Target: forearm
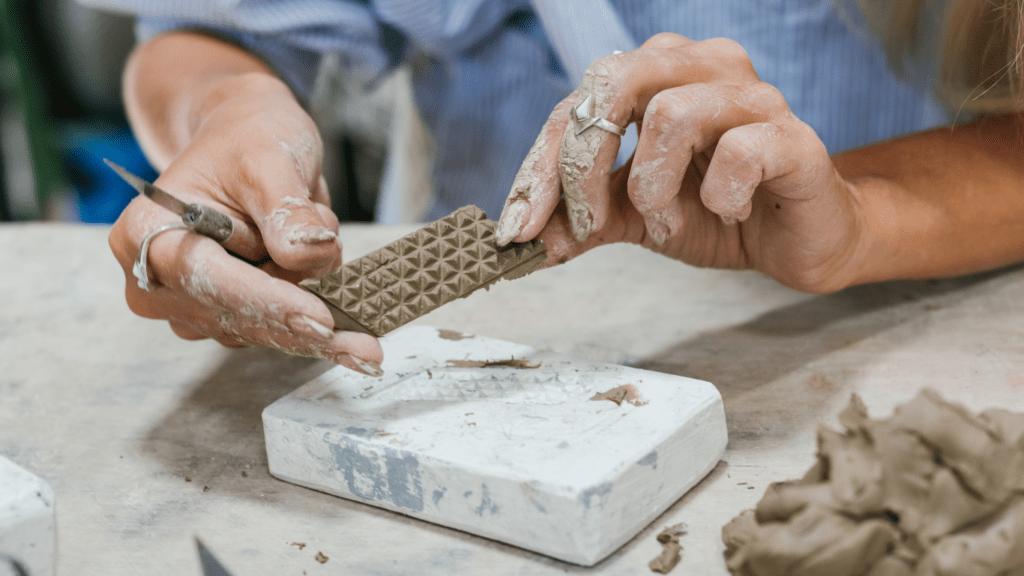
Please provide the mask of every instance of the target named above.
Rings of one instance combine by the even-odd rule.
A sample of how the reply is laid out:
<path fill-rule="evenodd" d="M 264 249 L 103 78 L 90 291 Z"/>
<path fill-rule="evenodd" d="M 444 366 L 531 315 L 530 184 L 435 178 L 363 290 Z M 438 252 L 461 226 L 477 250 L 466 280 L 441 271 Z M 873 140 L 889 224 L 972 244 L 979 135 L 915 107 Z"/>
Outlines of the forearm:
<path fill-rule="evenodd" d="M 188 145 L 208 114 L 229 99 L 241 97 L 246 91 L 276 90 L 288 93 L 287 87 L 255 56 L 233 45 L 204 34 L 189 32 L 174 32 L 154 37 L 134 51 L 127 64 L 124 77 L 124 100 L 128 118 L 143 150 L 158 169 L 163 170 L 178 153 Z"/>
<path fill-rule="evenodd" d="M 851 186 L 859 212 L 859 241 L 851 267 L 851 284 L 899 278 L 943 277 L 986 270 L 1024 260 L 1024 125 L 1017 116 L 991 117 L 952 128 L 940 128 L 833 156 L 835 167 Z"/>

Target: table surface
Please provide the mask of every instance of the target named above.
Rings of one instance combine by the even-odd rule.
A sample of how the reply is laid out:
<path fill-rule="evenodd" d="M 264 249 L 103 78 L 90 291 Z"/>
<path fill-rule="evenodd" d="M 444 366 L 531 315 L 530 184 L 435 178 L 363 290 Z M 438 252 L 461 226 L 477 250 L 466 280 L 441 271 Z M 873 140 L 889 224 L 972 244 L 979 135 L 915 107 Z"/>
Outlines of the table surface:
<path fill-rule="evenodd" d="M 993 405 L 1024 411 L 1024 269 L 1013 269 L 961 279 L 876 284 L 824 296 L 793 292 L 756 273 L 695 269 L 632 246 L 602 247 L 566 265 L 493 287 L 421 318 L 420 323 L 513 341 L 598 361 L 620 363 L 714 382 L 724 398 L 729 431 L 729 447 L 714 472 L 635 538 L 594 568 L 581 568 L 523 550 L 279 481 L 268 474 L 261 421 L 262 408 L 331 367 L 327 363 L 263 349 L 227 350 L 212 342 L 179 341 L 164 323 L 134 317 L 123 302 L 124 275 L 106 247 L 107 227 L 52 224 L 0 225 L 0 453 L 51 483 L 56 495 L 60 575 L 201 574 L 193 537 L 198 535 L 235 576 L 323 574 L 643 574 L 661 548 L 653 536 L 665 525 L 686 522 L 679 574 L 725 575 L 719 529 L 740 511 L 754 505 L 770 482 L 798 477 L 812 464 L 817 426 L 836 425 L 836 414 L 856 391 L 875 416 L 884 416 L 928 386 L 976 411 Z M 413 230 L 409 227 L 344 226 L 341 230 L 347 259 L 361 255 Z"/>

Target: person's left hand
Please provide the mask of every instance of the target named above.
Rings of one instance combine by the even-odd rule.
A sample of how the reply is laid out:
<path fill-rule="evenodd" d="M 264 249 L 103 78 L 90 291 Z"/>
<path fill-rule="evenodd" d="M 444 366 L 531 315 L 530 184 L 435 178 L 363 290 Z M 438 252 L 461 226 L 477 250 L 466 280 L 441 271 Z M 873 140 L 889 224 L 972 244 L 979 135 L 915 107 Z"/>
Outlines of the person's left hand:
<path fill-rule="evenodd" d="M 561 263 L 597 245 L 622 241 L 636 243 L 697 266 L 759 269 L 790 287 L 819 293 L 842 288 L 855 278 L 854 257 L 860 254 L 859 207 L 853 187 L 839 176 L 821 140 L 810 127 L 794 116 L 779 91 L 759 79 L 743 47 L 725 38 L 698 42 L 673 34 L 659 34 L 634 51 L 600 59 L 590 66 L 580 88 L 556 107 L 517 176 L 498 225 L 497 240 L 501 245 L 541 238 L 550 253 L 547 265 Z M 588 95 L 593 96 L 593 113 L 621 126 L 636 122 L 640 128 L 638 146 L 630 162 L 613 171 L 620 137 L 594 126 L 577 136 L 569 111 Z"/>

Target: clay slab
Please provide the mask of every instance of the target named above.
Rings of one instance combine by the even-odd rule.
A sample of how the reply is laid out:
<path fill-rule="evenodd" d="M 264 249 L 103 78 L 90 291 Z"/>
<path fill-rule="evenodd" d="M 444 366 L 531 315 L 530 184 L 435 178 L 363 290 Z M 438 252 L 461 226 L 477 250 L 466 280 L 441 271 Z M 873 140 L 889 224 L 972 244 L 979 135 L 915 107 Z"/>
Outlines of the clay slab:
<path fill-rule="evenodd" d="M 321 298 L 331 311 L 337 329 L 363 332 L 381 336 L 453 300 L 465 297 L 502 279 L 515 279 L 530 273 L 545 259 L 546 249 L 540 241 L 532 241 L 499 249 L 494 242 L 496 223 L 487 219 L 485 212 L 470 204 L 382 248 L 348 263 L 336 271 L 319 278 L 303 281 L 300 285 Z"/>
<path fill-rule="evenodd" d="M 4 457 L 0 455 L 0 574 L 5 574 L 6 569 L 17 575 L 18 569 L 33 576 L 52 576 L 54 572 L 56 547 L 55 530 L 54 493 L 46 482 L 25 470 Z"/>
<path fill-rule="evenodd" d="M 507 342 L 480 337 L 461 337 L 431 327 L 404 327 L 382 339 L 385 376 L 376 380 L 340 367 L 329 371 L 266 408 L 263 417 L 270 472 L 283 480 L 508 543 L 580 565 L 591 566 L 628 541 L 715 467 L 727 443 L 722 399 L 711 383 L 616 365 L 593 364 Z M 642 397 L 635 403 L 590 400 L 597 394 L 622 385 L 633 385 Z M 515 358 L 537 368 L 449 366 Z"/>

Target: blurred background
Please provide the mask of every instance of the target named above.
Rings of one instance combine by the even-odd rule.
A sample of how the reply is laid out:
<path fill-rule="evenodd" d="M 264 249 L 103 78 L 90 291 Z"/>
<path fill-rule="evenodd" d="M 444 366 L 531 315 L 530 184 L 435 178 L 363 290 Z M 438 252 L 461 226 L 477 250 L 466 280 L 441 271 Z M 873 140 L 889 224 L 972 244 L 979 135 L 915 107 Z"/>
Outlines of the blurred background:
<path fill-rule="evenodd" d="M 106 157 L 151 181 L 157 176 L 144 157 L 128 127 L 120 100 L 120 77 L 126 59 L 134 44 L 133 22 L 130 17 L 93 10 L 70 0 L 0 0 L 0 213 L 0 221 L 52 220 L 91 223 L 112 223 L 136 193 L 102 163 Z M 386 161 L 394 97 L 394 86 L 377 97 L 371 121 L 333 123 L 325 133 L 325 174 L 329 181 L 334 209 L 342 221 L 372 221 Z"/>

